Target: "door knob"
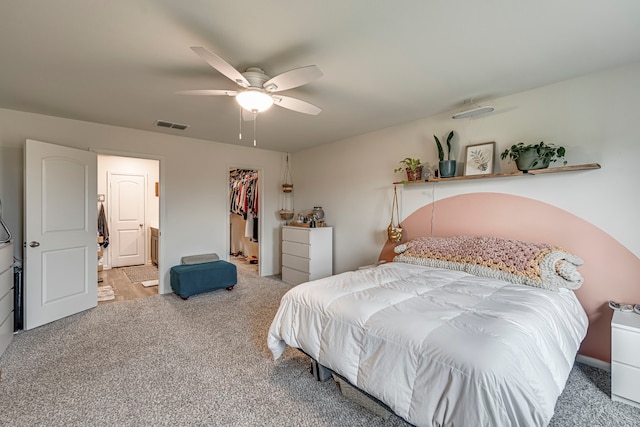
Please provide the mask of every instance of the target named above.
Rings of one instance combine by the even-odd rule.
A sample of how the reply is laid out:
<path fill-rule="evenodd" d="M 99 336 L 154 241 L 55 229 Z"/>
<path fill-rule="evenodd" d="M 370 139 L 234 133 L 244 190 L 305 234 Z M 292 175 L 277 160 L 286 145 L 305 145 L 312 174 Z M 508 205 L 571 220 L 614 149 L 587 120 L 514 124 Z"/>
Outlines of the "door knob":
<path fill-rule="evenodd" d="M 31 247 L 36 247 L 40 246 L 40 243 L 36 241 L 31 241 L 29 245 Z"/>

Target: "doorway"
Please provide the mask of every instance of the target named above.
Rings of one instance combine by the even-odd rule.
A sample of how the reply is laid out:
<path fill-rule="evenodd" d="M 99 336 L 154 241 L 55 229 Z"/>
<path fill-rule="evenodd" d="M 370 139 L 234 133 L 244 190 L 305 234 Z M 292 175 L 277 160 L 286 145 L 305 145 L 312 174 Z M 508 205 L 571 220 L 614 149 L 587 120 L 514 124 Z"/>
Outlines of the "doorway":
<path fill-rule="evenodd" d="M 99 260 L 98 304 L 148 297 L 158 294 L 158 262 L 157 241 L 159 233 L 159 160 L 100 154 L 98 158 L 98 190 L 99 208 L 104 208 L 108 230 L 107 244 L 102 243 Z"/>
<path fill-rule="evenodd" d="M 235 264 L 237 268 L 249 274 L 259 276 L 260 264 L 260 252 L 259 248 L 260 232 L 260 216 L 259 201 L 260 173 L 258 169 L 242 168 L 229 168 L 229 261 Z"/>

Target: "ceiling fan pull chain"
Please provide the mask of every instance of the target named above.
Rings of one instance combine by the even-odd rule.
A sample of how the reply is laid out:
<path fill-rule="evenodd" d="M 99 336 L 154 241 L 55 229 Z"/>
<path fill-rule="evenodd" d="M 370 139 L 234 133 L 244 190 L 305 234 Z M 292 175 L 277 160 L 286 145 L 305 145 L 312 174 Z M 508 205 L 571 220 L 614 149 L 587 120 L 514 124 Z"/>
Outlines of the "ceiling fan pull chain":
<path fill-rule="evenodd" d="M 253 125 L 253 129 L 254 137 L 253 146 L 256 147 L 256 124 L 258 115 L 256 110 L 253 111 L 254 116 Z"/>
<path fill-rule="evenodd" d="M 240 107 L 239 112 L 239 140 L 242 140 L 242 107 Z"/>

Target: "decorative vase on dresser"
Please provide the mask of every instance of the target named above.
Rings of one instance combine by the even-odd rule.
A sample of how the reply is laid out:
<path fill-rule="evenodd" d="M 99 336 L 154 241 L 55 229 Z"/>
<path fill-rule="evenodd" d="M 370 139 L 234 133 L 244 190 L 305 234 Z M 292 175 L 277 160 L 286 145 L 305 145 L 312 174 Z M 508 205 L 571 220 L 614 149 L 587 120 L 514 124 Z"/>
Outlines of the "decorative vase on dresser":
<path fill-rule="evenodd" d="M 13 337 L 14 327 L 14 281 L 13 258 L 13 243 L 9 242 L 0 244 L 0 355 L 4 352 Z"/>
<path fill-rule="evenodd" d="M 332 252 L 332 227 L 309 228 L 294 226 L 283 226 L 282 231 L 282 281 L 295 285 L 333 275 Z"/>

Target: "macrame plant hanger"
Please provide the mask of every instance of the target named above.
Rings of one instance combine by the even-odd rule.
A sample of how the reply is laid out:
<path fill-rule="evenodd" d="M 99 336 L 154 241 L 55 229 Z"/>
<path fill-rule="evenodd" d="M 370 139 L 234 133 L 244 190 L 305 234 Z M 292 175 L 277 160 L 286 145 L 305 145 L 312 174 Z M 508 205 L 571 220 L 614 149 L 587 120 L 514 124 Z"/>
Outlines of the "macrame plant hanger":
<path fill-rule="evenodd" d="M 402 232 L 403 230 L 400 226 L 400 222 L 399 209 L 397 197 L 397 189 L 394 184 L 394 194 L 391 212 L 391 220 L 389 225 L 387 229 L 387 233 L 389 242 L 396 243 L 401 241 L 402 237 Z M 394 225 L 394 209 L 395 211 L 395 215 L 397 219 L 397 224 Z"/>
<path fill-rule="evenodd" d="M 294 215 L 293 204 L 293 198 L 292 194 L 293 188 L 292 178 L 289 166 L 289 156 L 287 153 L 286 158 L 285 167 L 283 175 L 282 188 L 283 193 L 282 198 L 282 208 L 279 212 L 280 218 L 285 221 L 292 219 Z"/>

